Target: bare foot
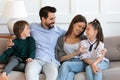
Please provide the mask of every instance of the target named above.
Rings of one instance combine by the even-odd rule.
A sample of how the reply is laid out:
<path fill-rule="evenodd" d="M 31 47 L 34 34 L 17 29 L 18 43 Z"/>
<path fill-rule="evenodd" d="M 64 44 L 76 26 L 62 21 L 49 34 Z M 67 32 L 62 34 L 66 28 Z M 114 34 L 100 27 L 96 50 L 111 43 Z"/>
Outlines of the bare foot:
<path fill-rule="evenodd" d="M 4 72 L 0 74 L 0 80 L 8 80 L 8 75 L 7 77 L 6 72 Z"/>

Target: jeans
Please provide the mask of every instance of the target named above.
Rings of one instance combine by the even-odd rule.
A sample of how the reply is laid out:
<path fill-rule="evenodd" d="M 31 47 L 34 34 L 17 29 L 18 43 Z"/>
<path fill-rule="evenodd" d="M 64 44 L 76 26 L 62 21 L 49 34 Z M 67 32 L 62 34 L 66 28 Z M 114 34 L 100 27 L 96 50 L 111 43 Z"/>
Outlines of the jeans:
<path fill-rule="evenodd" d="M 58 73 L 58 65 L 54 62 L 49 62 L 47 63 L 40 60 L 34 60 L 31 62 L 26 64 L 25 73 L 26 80 L 39 80 L 39 75 L 41 72 L 41 71 L 45 74 L 46 78 L 46 80 L 56 80 Z"/>
<path fill-rule="evenodd" d="M 10 57 L 3 71 L 4 73 L 5 71 L 8 75 L 12 70 L 18 71 L 22 71 L 23 72 L 25 67 L 25 63 L 24 62 L 21 58 L 15 56 L 11 56 L 13 57 Z"/>
<path fill-rule="evenodd" d="M 87 80 L 102 80 L 102 70 L 108 69 L 109 65 L 109 62 L 108 62 L 104 60 L 97 64 L 97 65 L 100 69 L 100 71 L 96 73 L 93 73 L 91 67 L 89 66 L 86 67 L 86 72 Z"/>
<path fill-rule="evenodd" d="M 79 59 L 71 59 L 71 60 L 63 62 L 60 68 L 59 67 L 59 72 L 57 80 L 73 80 L 74 79 L 74 75 L 79 72 L 85 71 L 85 68 L 87 64 L 86 64 L 82 61 Z"/>

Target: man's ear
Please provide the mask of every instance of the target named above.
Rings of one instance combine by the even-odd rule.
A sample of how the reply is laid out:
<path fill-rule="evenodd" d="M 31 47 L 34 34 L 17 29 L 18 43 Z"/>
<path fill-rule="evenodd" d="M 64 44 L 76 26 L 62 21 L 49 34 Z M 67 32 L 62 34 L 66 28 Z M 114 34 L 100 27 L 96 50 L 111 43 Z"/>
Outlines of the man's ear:
<path fill-rule="evenodd" d="M 43 23 L 45 20 L 45 18 L 43 16 L 42 19 Z"/>

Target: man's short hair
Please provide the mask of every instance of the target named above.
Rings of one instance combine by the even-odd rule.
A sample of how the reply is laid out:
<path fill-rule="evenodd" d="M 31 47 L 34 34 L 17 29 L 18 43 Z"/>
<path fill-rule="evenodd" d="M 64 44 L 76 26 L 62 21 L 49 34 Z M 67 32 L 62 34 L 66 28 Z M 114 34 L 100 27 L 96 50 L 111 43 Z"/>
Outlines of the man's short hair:
<path fill-rule="evenodd" d="M 42 17 L 47 18 L 48 16 L 48 14 L 49 12 L 54 13 L 56 12 L 56 8 L 54 7 L 48 6 L 44 6 L 46 7 L 42 7 L 39 12 L 40 19 L 42 19 Z"/>

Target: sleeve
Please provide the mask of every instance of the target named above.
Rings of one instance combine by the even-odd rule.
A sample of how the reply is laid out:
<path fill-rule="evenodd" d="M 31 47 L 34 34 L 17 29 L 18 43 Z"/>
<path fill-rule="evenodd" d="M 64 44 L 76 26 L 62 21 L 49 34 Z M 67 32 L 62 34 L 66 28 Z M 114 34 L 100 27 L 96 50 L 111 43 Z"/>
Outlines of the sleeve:
<path fill-rule="evenodd" d="M 60 61 L 60 58 L 65 55 L 67 54 L 65 53 L 63 47 L 64 43 L 63 36 L 60 36 L 58 39 L 55 50 L 55 56 L 58 61 Z"/>
<path fill-rule="evenodd" d="M 81 59 L 79 60 L 83 60 L 85 58 L 89 58 L 89 51 L 87 49 L 87 43 L 86 45 L 85 40 L 84 40 L 80 42 L 80 46 L 85 47 L 86 47 L 87 52 L 82 54 L 81 54 L 79 58 Z"/>
<path fill-rule="evenodd" d="M 14 45 L 15 46 L 13 46 L 10 48 L 9 48 L 2 53 L 2 55 L 0 55 L 0 62 L 3 62 L 7 60 L 5 59 L 7 59 L 14 53 L 14 49 L 16 44 L 14 40 L 13 39 Z"/>
<path fill-rule="evenodd" d="M 35 44 L 35 40 L 31 37 L 30 36 L 29 43 L 29 58 L 32 58 L 32 60 L 35 56 L 35 47 L 36 49 Z"/>
<path fill-rule="evenodd" d="M 66 32 L 67 31 L 57 26 L 58 31 L 61 35 L 65 35 Z"/>

